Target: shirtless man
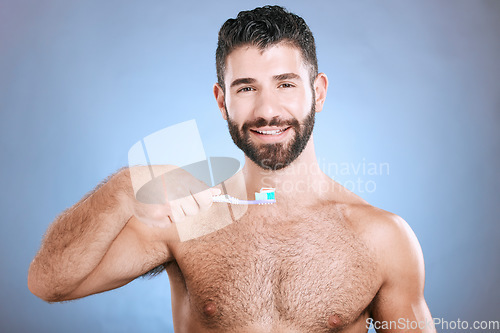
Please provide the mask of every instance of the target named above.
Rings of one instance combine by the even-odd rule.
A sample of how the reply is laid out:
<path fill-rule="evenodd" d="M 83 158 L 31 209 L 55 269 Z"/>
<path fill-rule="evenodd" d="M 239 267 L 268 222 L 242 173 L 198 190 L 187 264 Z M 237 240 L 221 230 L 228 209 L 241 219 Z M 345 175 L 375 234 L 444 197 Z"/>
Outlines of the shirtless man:
<path fill-rule="evenodd" d="M 120 287 L 157 267 L 165 267 L 170 280 L 175 332 L 366 332 L 370 318 L 380 323 L 398 322 L 381 332 L 433 332 L 432 319 L 424 298 L 424 266 L 422 253 L 414 233 L 400 217 L 374 207 L 332 180 L 320 170 L 315 154 L 312 132 L 315 112 L 321 112 L 326 97 L 328 82 L 326 75 L 318 72 L 313 35 L 303 20 L 276 5 L 239 13 L 238 18 L 228 20 L 221 28 L 216 56 L 218 81 L 214 86 L 214 95 L 234 141 L 245 154 L 245 165 L 241 171 L 217 188 L 195 190 L 193 195 L 163 204 L 146 204 L 136 201 L 130 180 L 131 169 L 120 170 L 94 191 L 56 219 L 47 232 L 40 250 L 30 267 L 27 283 L 32 293 L 49 302 L 70 300 Z M 263 206 L 249 206 L 239 216 L 235 205 L 212 203 L 212 196 L 222 191 L 244 197 L 238 190 L 244 188 L 248 197 L 262 187 L 275 187 L 277 203 Z M 222 222 L 223 228 L 182 241 L 176 229 L 184 223 L 212 225 Z M 171 180 L 191 189 L 199 185 L 185 173 Z"/>

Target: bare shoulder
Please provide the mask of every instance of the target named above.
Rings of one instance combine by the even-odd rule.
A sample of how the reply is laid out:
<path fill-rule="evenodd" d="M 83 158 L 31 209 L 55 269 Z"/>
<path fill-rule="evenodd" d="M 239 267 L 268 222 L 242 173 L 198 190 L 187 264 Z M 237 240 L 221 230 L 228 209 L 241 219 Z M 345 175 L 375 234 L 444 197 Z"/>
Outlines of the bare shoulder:
<path fill-rule="evenodd" d="M 415 234 L 407 222 L 402 218 L 395 214 L 367 204 L 360 204 L 358 205 L 347 205 L 346 209 L 348 218 L 353 229 L 364 239 L 366 244 L 373 250 L 376 255 L 377 264 L 384 273 L 384 280 L 388 281 L 394 279 L 394 277 L 421 280 L 424 273 L 424 268 L 423 257 L 420 245 Z"/>
<path fill-rule="evenodd" d="M 413 231 L 409 225 L 404 219 L 397 215 L 369 204 L 368 202 L 355 194 L 349 191 L 339 184 L 334 184 L 335 191 L 332 191 L 326 200 L 321 203 L 323 207 L 330 207 L 326 210 L 336 211 L 342 218 L 355 235 L 365 243 L 377 256 L 379 264 L 384 265 L 388 264 L 397 265 L 409 260 L 413 258 L 413 264 L 417 261 L 421 261 L 421 250 L 417 239 Z"/>
<path fill-rule="evenodd" d="M 373 206 L 368 204 L 348 204 L 350 205 L 345 205 L 346 215 L 354 227 L 360 232 L 367 232 L 370 234 L 370 238 L 377 242 L 382 242 L 388 245 L 398 245 L 394 242 L 403 238 L 407 240 L 414 237 L 413 232 L 407 222 L 402 218 L 395 214 Z"/>

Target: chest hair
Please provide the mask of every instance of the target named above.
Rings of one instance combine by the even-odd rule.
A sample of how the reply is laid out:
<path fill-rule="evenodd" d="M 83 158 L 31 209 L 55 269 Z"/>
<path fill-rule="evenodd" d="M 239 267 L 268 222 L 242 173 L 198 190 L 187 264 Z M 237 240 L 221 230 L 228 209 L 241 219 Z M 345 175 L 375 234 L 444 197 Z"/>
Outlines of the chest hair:
<path fill-rule="evenodd" d="M 332 331 L 327 324 L 329 316 L 335 315 L 341 318 L 343 326 L 355 320 L 369 304 L 376 292 L 375 279 L 376 270 L 372 255 L 361 239 L 353 231 L 350 223 L 338 209 L 323 209 L 298 213 L 267 214 L 263 211 L 249 211 L 243 218 L 214 233 L 182 243 L 178 247 L 177 261 L 185 279 L 185 284 L 193 311 L 206 327 L 221 330 L 258 323 L 269 325 L 278 321 L 307 331 L 326 332 Z"/>

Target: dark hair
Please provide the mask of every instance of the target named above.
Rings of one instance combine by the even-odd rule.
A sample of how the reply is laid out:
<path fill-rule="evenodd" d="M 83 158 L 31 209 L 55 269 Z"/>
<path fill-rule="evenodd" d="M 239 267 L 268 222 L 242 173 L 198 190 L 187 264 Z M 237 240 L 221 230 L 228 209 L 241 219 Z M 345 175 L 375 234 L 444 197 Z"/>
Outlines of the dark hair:
<path fill-rule="evenodd" d="M 310 66 L 311 82 L 312 85 L 318 73 L 318 69 L 314 37 L 308 26 L 302 18 L 292 13 L 288 12 L 285 8 L 278 6 L 270 6 L 268 5 L 248 11 L 242 11 L 237 15 L 236 19 L 228 19 L 222 26 L 219 32 L 218 44 L 216 52 L 216 65 L 218 82 L 224 90 L 224 76 L 226 61 L 229 54 L 235 49 L 244 45 L 251 45 L 256 46 L 263 50 L 267 47 L 283 42 L 287 42 L 296 47 L 301 51 L 305 63 Z"/>

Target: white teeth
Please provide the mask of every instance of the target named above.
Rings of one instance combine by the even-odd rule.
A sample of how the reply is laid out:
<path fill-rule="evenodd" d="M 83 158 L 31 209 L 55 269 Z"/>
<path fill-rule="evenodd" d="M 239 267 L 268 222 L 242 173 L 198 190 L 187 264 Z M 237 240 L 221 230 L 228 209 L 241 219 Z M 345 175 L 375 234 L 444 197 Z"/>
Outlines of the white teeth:
<path fill-rule="evenodd" d="M 285 130 L 283 129 L 279 129 L 281 130 L 264 131 L 255 131 L 261 134 L 270 135 L 275 135 L 279 134 Z"/>

